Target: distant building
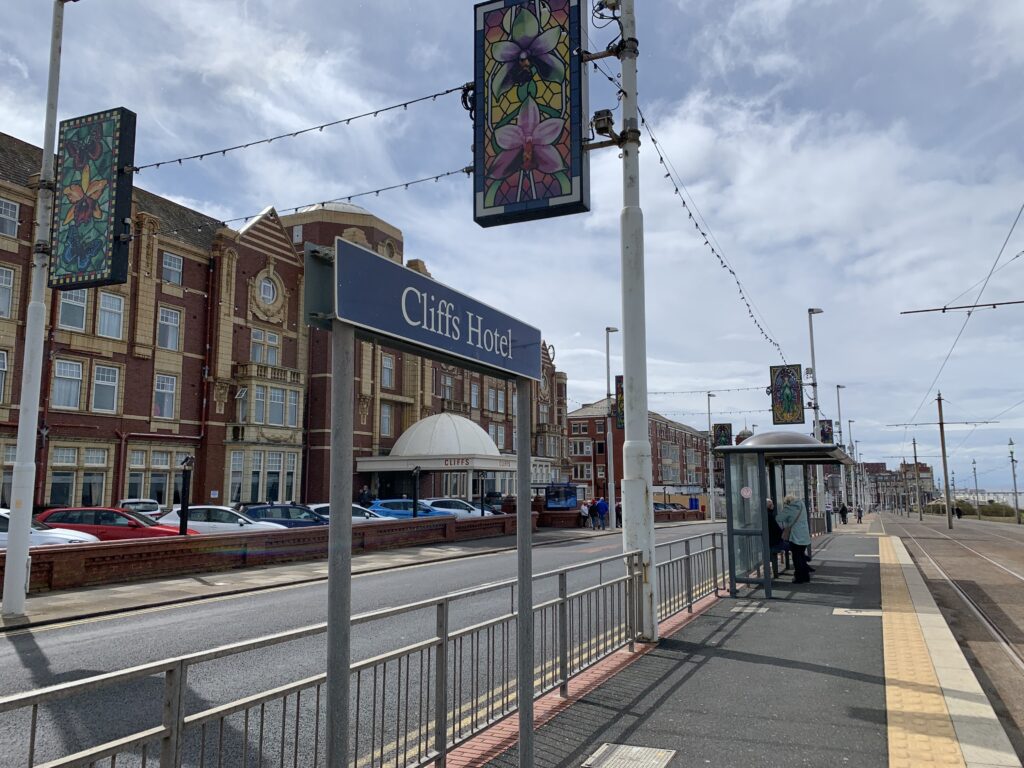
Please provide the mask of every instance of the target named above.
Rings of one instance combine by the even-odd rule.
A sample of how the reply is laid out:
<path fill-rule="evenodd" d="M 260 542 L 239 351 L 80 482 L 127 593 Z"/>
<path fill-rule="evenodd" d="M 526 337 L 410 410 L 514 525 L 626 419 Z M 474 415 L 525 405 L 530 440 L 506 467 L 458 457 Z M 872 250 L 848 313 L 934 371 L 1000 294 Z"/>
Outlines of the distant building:
<path fill-rule="evenodd" d="M 707 481 L 707 433 L 669 419 L 655 412 L 648 412 L 648 428 L 652 451 L 653 485 L 659 492 L 687 494 L 703 492 Z M 568 414 L 569 459 L 572 469 L 571 481 L 584 488 L 582 496 L 607 496 L 608 437 L 606 433 L 606 418 L 610 401 L 606 398 L 595 403 L 586 405 Z M 613 418 L 611 446 L 615 475 L 616 497 L 621 499 L 621 484 L 623 473 L 623 456 L 624 430 L 618 429 Z"/>

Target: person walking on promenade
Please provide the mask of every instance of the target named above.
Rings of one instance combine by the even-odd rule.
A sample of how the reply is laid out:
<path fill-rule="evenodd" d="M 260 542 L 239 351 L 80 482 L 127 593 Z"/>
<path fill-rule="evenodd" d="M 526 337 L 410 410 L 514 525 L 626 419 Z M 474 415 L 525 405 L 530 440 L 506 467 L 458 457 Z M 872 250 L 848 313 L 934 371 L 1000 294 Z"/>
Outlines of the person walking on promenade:
<path fill-rule="evenodd" d="M 863 513 L 862 505 L 858 505 L 856 509 L 856 513 L 857 523 L 860 524 L 862 523 Z"/>
<path fill-rule="evenodd" d="M 589 505 L 590 527 L 594 530 L 598 530 L 600 523 L 600 517 L 597 499 L 591 499 Z"/>
<path fill-rule="evenodd" d="M 806 553 L 807 547 L 810 543 L 810 536 L 806 510 L 803 502 L 792 495 L 786 495 L 781 512 L 777 514 L 777 522 L 783 528 L 782 535 L 782 541 L 788 541 L 793 557 L 794 573 L 793 583 L 797 584 L 810 582 L 810 571 L 807 560 Z"/>
<path fill-rule="evenodd" d="M 961 508 L 960 508 L 958 504 L 955 508 L 955 514 L 957 518 L 957 519 L 961 519 L 963 514 L 963 512 Z"/>
<path fill-rule="evenodd" d="M 597 510 L 599 518 L 600 530 L 607 530 L 607 521 L 609 509 L 608 504 L 604 498 L 605 497 L 600 497 L 596 503 L 595 506 Z"/>
<path fill-rule="evenodd" d="M 361 490 L 358 496 L 358 504 L 363 507 L 369 507 L 372 503 L 372 498 L 368 486 L 364 485 Z"/>
<path fill-rule="evenodd" d="M 844 502 L 839 509 L 839 515 L 841 519 L 841 523 L 846 526 L 848 522 L 848 517 L 849 511 Z"/>
<path fill-rule="evenodd" d="M 580 527 L 585 528 L 589 528 L 590 518 L 590 511 L 589 513 L 590 505 L 585 499 L 581 504 L 580 509 Z"/>

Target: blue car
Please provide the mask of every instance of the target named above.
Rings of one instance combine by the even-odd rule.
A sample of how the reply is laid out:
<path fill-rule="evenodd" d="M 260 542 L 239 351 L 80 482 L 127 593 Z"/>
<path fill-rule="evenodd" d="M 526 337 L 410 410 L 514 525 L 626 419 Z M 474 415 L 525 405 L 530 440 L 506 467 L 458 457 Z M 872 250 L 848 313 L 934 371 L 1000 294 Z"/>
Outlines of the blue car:
<path fill-rule="evenodd" d="M 413 500 L 406 498 L 390 499 L 377 500 L 368 508 L 373 512 L 395 518 L 404 519 L 413 517 Z M 433 518 L 452 517 L 452 514 L 432 508 L 423 502 L 418 502 L 418 508 L 417 517 L 428 517 Z"/>
<path fill-rule="evenodd" d="M 257 521 L 277 523 L 290 528 L 327 525 L 329 521 L 327 517 L 318 514 L 308 507 L 298 504 L 266 504 L 247 506 L 244 511 L 245 516 Z"/>

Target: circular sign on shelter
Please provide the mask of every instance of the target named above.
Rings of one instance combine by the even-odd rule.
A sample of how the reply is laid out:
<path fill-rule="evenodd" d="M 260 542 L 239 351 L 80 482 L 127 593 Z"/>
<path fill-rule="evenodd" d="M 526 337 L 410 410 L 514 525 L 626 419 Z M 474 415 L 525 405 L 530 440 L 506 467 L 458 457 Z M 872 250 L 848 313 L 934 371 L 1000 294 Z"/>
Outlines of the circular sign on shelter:
<path fill-rule="evenodd" d="M 745 499 L 750 499 L 752 496 L 752 490 L 750 486 L 741 488 L 740 493 L 741 497 Z"/>

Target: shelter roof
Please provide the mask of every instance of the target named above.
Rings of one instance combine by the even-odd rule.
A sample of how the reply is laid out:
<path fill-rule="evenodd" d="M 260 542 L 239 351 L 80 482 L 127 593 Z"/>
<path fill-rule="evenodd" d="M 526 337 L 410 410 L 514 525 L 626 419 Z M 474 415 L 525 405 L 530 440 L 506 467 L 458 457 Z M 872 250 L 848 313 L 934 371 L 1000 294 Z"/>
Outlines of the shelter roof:
<path fill-rule="evenodd" d="M 811 436 L 802 433 L 785 431 L 761 432 L 748 438 L 740 445 L 718 447 L 714 449 L 719 454 L 751 454 L 762 453 L 767 460 L 777 460 L 797 463 L 820 464 L 838 464 L 853 465 L 853 460 L 843 451 L 842 447 L 833 443 L 825 444 Z"/>

